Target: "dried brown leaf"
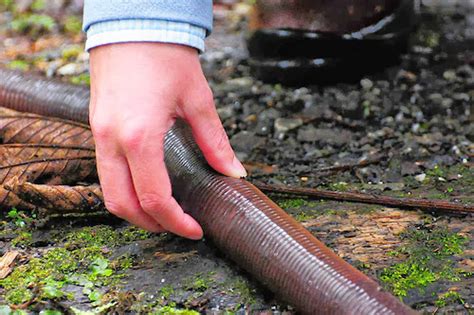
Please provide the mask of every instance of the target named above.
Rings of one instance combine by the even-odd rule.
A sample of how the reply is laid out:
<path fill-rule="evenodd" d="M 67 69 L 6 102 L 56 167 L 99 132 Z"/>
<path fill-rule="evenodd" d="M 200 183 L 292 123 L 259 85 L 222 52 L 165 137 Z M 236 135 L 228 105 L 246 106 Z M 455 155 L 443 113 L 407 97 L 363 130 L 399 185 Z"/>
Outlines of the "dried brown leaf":
<path fill-rule="evenodd" d="M 99 185 L 81 186 L 49 185 L 38 185 L 30 183 L 20 183 L 17 178 L 5 184 L 5 188 L 12 192 L 21 199 L 26 201 L 48 211 L 48 213 L 79 213 L 104 211 L 105 207 L 103 201 L 103 196 Z"/>
<path fill-rule="evenodd" d="M 10 144 L 6 145 L 0 145 L 0 184 L 4 184 L 16 177 L 21 182 L 28 182 L 41 184 L 60 185 L 76 184 L 79 181 L 97 180 L 97 175 L 95 165 L 95 154 L 93 150 L 76 147 L 71 147 L 48 145 L 26 144 Z M 25 202 L 21 202 L 13 193 L 0 187 L 0 208 L 5 208 L 18 207 L 28 209 L 32 208 Z"/>
<path fill-rule="evenodd" d="M 6 253 L 0 258 L 0 279 L 4 279 L 5 278 L 10 274 L 12 270 L 11 266 L 19 255 L 19 252 L 15 251 L 10 251 Z"/>
<path fill-rule="evenodd" d="M 90 128 L 86 125 L 58 118 L 41 116 L 28 113 L 21 113 L 6 108 L 0 107 L 0 143 L 23 143 L 46 144 L 54 144 L 64 146 L 73 146 L 85 148 L 94 149 L 94 142 Z"/>

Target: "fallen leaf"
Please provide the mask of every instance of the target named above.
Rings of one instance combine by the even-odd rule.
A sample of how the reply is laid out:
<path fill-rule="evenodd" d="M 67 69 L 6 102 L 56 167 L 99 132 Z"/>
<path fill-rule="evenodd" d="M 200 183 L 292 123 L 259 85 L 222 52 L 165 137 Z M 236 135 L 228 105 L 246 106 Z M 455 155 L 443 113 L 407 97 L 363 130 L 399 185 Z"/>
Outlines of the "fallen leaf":
<path fill-rule="evenodd" d="M 197 251 L 196 250 L 192 250 L 192 251 L 181 253 L 165 252 L 161 252 L 159 251 L 154 254 L 154 256 L 165 262 L 175 262 L 185 260 L 192 256 L 196 255 Z"/>
<path fill-rule="evenodd" d="M 90 128 L 86 125 L 58 118 L 50 117 L 45 117 L 27 113 L 22 113 L 0 107 L 0 143 L 8 144 L 19 143 L 50 144 L 54 144 L 62 146 L 80 147 L 86 149 L 94 150 L 94 142 Z"/>
<path fill-rule="evenodd" d="M 277 171 L 278 167 L 275 165 L 270 165 L 262 163 L 256 162 L 248 162 L 243 164 L 245 168 L 250 174 L 257 173 L 271 174 Z"/>
<path fill-rule="evenodd" d="M 26 182 L 20 182 L 15 178 L 4 185 L 5 188 L 21 199 L 36 206 L 54 213 L 77 213 L 105 211 L 102 192 L 99 185 L 79 186 L 53 185 L 39 185 Z"/>
<path fill-rule="evenodd" d="M 95 154 L 93 150 L 85 148 L 75 147 L 63 147 L 56 145 L 20 144 L 8 144 L 4 145 L 0 145 L 0 184 L 4 184 L 16 177 L 21 182 L 29 182 L 39 184 L 62 185 L 75 184 L 76 182 L 91 179 L 97 180 L 97 175 L 95 165 Z M 0 208 L 5 208 L 18 207 L 28 209 L 32 209 L 31 204 L 18 199 L 12 192 L 0 187 Z"/>
<path fill-rule="evenodd" d="M 12 271 L 11 265 L 12 265 L 19 254 L 19 252 L 15 251 L 10 251 L 6 253 L 0 258 L 0 279 L 3 279 L 7 277 Z"/>

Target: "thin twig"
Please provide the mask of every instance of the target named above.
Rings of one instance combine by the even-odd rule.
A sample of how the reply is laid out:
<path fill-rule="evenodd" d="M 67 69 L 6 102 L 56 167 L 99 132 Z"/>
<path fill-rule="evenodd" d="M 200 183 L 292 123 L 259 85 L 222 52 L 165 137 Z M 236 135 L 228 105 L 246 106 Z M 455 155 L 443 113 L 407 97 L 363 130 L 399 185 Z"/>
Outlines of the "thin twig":
<path fill-rule="evenodd" d="M 416 199 L 412 198 L 399 198 L 380 195 L 376 195 L 354 192 L 342 192 L 305 188 L 297 188 L 264 184 L 257 184 L 256 186 L 261 190 L 266 192 L 290 194 L 294 195 L 326 199 L 331 199 L 341 201 L 347 201 L 381 205 L 402 208 L 415 208 L 423 210 L 433 210 L 446 211 L 469 214 L 474 212 L 474 206 L 469 204 L 462 204 L 441 200 Z"/>

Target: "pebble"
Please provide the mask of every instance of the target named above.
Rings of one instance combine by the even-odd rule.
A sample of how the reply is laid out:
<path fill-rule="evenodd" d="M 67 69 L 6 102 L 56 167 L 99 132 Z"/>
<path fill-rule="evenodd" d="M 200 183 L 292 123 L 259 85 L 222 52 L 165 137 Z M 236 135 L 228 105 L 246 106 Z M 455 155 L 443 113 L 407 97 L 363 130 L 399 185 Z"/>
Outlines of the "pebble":
<path fill-rule="evenodd" d="M 302 127 L 298 130 L 297 139 L 298 141 L 311 142 L 315 141 L 318 136 L 318 131 L 314 126 L 310 125 Z"/>
<path fill-rule="evenodd" d="M 274 120 L 281 117 L 281 114 L 277 109 L 273 108 L 269 108 L 264 110 L 258 115 L 258 119 L 261 120 Z"/>
<path fill-rule="evenodd" d="M 349 143 L 352 139 L 352 133 L 349 131 L 341 129 L 335 130 L 331 128 L 316 128 L 312 126 L 306 126 L 298 130 L 297 140 L 301 141 L 312 142 L 319 142 L 323 144 L 333 144 L 339 146 Z"/>
<path fill-rule="evenodd" d="M 79 74 L 83 72 L 83 67 L 77 64 L 73 63 L 69 63 L 61 67 L 57 70 L 57 74 L 64 76 Z"/>
<path fill-rule="evenodd" d="M 229 80 L 226 83 L 227 86 L 231 86 L 237 88 L 248 88 L 252 86 L 254 82 L 254 79 L 250 77 L 240 77 L 242 78 L 237 78 Z"/>
<path fill-rule="evenodd" d="M 470 100 L 470 96 L 466 93 L 456 93 L 452 95 L 452 98 L 457 101 L 464 101 L 468 102 Z"/>
<path fill-rule="evenodd" d="M 275 131 L 279 132 L 280 133 L 284 133 L 297 128 L 301 126 L 303 124 L 303 120 L 299 118 L 278 118 L 277 120 L 276 118 L 274 125 Z"/>
<path fill-rule="evenodd" d="M 217 108 L 217 111 L 219 116 L 221 120 L 225 120 L 234 116 L 234 110 L 233 105 L 228 105 L 221 107 Z"/>
<path fill-rule="evenodd" d="M 448 70 L 443 73 L 443 78 L 448 81 L 455 81 L 457 77 L 456 72 L 453 70 Z"/>
<path fill-rule="evenodd" d="M 454 99 L 448 98 L 443 98 L 442 102 L 441 103 L 442 107 L 446 108 L 450 108 L 454 101 L 452 100 Z"/>
<path fill-rule="evenodd" d="M 424 173 L 420 173 L 422 174 L 419 174 L 414 177 L 416 181 L 421 182 L 423 182 L 426 178 L 426 174 Z"/>
<path fill-rule="evenodd" d="M 374 85 L 372 81 L 369 79 L 365 78 L 360 81 L 360 83 L 361 85 L 364 90 L 370 90 L 373 86 Z"/>
<path fill-rule="evenodd" d="M 231 138 L 230 142 L 236 153 L 239 159 L 245 160 L 248 155 L 255 148 L 264 144 L 265 143 L 265 139 L 256 135 L 254 132 L 245 131 L 241 131 L 236 134 Z"/>
<path fill-rule="evenodd" d="M 434 103 L 438 105 L 441 104 L 442 100 L 443 100 L 443 96 L 439 93 L 433 93 L 428 96 L 429 100 L 430 100 Z"/>

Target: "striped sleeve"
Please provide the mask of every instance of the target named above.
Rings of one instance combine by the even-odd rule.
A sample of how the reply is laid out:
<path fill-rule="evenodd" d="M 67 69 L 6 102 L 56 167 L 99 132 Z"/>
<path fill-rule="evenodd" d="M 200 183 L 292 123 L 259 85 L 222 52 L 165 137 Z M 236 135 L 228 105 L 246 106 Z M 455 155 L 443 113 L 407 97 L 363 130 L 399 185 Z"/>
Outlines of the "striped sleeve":
<path fill-rule="evenodd" d="M 120 19 L 104 21 L 92 24 L 87 28 L 87 32 L 86 51 L 95 47 L 108 44 L 130 42 L 159 42 L 179 44 L 190 46 L 195 48 L 202 52 L 205 50 L 204 41 L 207 31 L 205 28 L 188 23 L 157 19 Z"/>

